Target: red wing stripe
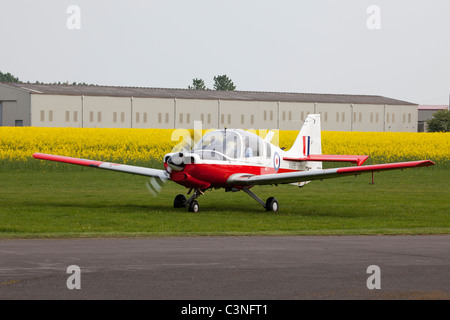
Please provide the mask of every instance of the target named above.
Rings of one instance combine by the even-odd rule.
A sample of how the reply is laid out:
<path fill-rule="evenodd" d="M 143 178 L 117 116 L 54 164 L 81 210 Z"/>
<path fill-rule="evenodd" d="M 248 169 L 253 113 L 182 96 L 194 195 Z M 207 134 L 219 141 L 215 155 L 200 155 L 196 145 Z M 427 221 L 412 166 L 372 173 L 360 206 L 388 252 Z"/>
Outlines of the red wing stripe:
<path fill-rule="evenodd" d="M 240 186 L 244 185 L 251 186 L 256 185 L 279 184 L 297 182 L 319 180 L 341 177 L 355 174 L 355 175 L 366 172 L 376 171 L 417 167 L 424 167 L 436 164 L 429 160 L 423 160 L 421 161 L 416 161 L 397 163 L 362 166 L 345 167 L 341 168 L 323 169 L 304 171 L 290 172 L 274 174 L 261 175 L 235 174 L 231 175 L 227 180 L 227 184 Z"/>
<path fill-rule="evenodd" d="M 165 170 L 142 167 L 129 165 L 112 163 L 100 161 L 83 159 L 55 155 L 36 153 L 32 155 L 34 158 L 42 160 L 47 160 L 71 164 L 81 165 L 119 172 L 158 178 L 162 180 L 165 180 L 169 178 L 168 174 Z"/>
<path fill-rule="evenodd" d="M 66 163 L 79 165 L 88 166 L 92 166 L 97 167 L 106 162 L 92 160 L 88 160 L 69 157 L 61 156 L 46 154 L 38 153 L 34 153 L 33 156 L 36 159 L 53 161 Z"/>
<path fill-rule="evenodd" d="M 435 165 L 435 163 L 429 160 L 425 160 L 421 161 L 404 162 L 387 164 L 371 165 L 355 167 L 338 168 L 337 173 L 348 173 L 368 171 L 398 169 L 416 167 L 424 167 L 428 166 Z"/>
<path fill-rule="evenodd" d="M 311 155 L 301 158 L 283 157 L 283 160 L 292 161 L 316 161 L 337 162 L 349 162 L 354 163 L 360 166 L 366 161 L 369 156 L 365 155 Z"/>

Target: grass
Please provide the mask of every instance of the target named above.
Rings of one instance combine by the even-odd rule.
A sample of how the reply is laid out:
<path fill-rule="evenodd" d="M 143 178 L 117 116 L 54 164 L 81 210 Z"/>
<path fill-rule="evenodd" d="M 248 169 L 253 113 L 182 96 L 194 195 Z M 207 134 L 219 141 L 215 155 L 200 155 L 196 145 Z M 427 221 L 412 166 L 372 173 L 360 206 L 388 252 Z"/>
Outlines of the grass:
<path fill-rule="evenodd" d="M 432 167 L 375 173 L 375 184 L 370 186 L 371 174 L 313 182 L 300 189 L 290 185 L 255 187 L 251 189 L 263 199 L 274 196 L 278 199 L 280 211 L 276 213 L 266 211 L 255 201 L 243 192 L 225 193 L 223 189 L 209 191 L 199 198 L 200 212 L 195 214 L 183 209 L 174 209 L 172 205 L 175 194 L 186 193 L 186 189 L 172 182 L 167 182 L 160 196 L 153 198 L 147 191 L 145 185 L 147 179 L 143 177 L 63 164 L 48 169 L 36 168 L 21 169 L 2 166 L 0 170 L 0 238 L 94 237 L 186 235 L 349 235 L 360 234 L 450 234 L 450 164 L 443 163 Z"/>

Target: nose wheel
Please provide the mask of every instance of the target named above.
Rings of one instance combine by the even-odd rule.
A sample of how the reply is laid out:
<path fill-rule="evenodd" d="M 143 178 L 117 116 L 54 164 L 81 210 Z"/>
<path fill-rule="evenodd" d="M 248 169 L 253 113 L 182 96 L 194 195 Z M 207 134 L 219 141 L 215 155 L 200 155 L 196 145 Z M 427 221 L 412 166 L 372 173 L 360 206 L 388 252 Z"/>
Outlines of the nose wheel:
<path fill-rule="evenodd" d="M 199 212 L 199 205 L 197 201 L 195 200 L 194 200 L 189 204 L 188 211 L 191 212 L 195 213 Z"/>

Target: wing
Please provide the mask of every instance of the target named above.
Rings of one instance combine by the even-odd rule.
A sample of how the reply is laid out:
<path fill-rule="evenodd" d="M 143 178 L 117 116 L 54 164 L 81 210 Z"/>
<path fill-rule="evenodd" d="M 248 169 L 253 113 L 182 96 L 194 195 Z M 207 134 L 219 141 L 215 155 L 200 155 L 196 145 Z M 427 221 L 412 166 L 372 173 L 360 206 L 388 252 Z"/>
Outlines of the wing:
<path fill-rule="evenodd" d="M 241 174 L 237 174 L 231 175 L 227 181 L 227 185 L 244 186 L 262 185 L 273 184 L 280 184 L 298 182 L 336 178 L 351 175 L 356 175 L 369 172 L 378 171 L 430 166 L 436 164 L 429 160 L 422 160 L 420 161 L 416 161 L 395 163 L 363 166 L 337 168 L 291 172 L 285 173 L 261 175 Z"/>
<path fill-rule="evenodd" d="M 365 155 L 311 155 L 304 157 L 300 158 L 284 157 L 283 160 L 302 162 L 303 161 L 315 161 L 336 162 L 349 162 L 354 163 L 360 166 L 366 161 L 369 156 Z"/>
<path fill-rule="evenodd" d="M 169 179 L 169 174 L 164 170 L 155 169 L 143 167 L 120 164 L 99 161 L 82 159 L 62 156 L 46 154 L 38 153 L 34 153 L 33 156 L 36 159 L 53 161 L 66 163 L 87 166 L 102 169 L 110 170 L 132 174 L 140 175 L 158 178 L 165 180 Z"/>

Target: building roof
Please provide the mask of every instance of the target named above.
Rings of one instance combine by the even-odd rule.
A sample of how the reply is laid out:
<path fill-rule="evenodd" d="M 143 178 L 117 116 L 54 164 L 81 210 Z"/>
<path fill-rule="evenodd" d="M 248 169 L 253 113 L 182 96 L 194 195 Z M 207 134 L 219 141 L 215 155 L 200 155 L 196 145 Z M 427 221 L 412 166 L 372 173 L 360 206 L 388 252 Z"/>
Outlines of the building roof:
<path fill-rule="evenodd" d="M 1 85 L 35 94 L 70 95 L 129 97 L 175 98 L 182 99 L 229 100 L 260 101 L 270 101 L 289 102 L 332 103 L 376 104 L 399 105 L 418 105 L 409 102 L 373 95 L 324 94 L 306 93 L 272 92 L 240 91 L 193 90 L 185 89 L 152 88 L 144 87 L 130 87 L 108 86 L 86 85 L 42 84 L 20 83 L 0 83 Z"/>
<path fill-rule="evenodd" d="M 418 110 L 449 110 L 449 106 L 445 105 L 419 105 L 418 108 Z"/>

